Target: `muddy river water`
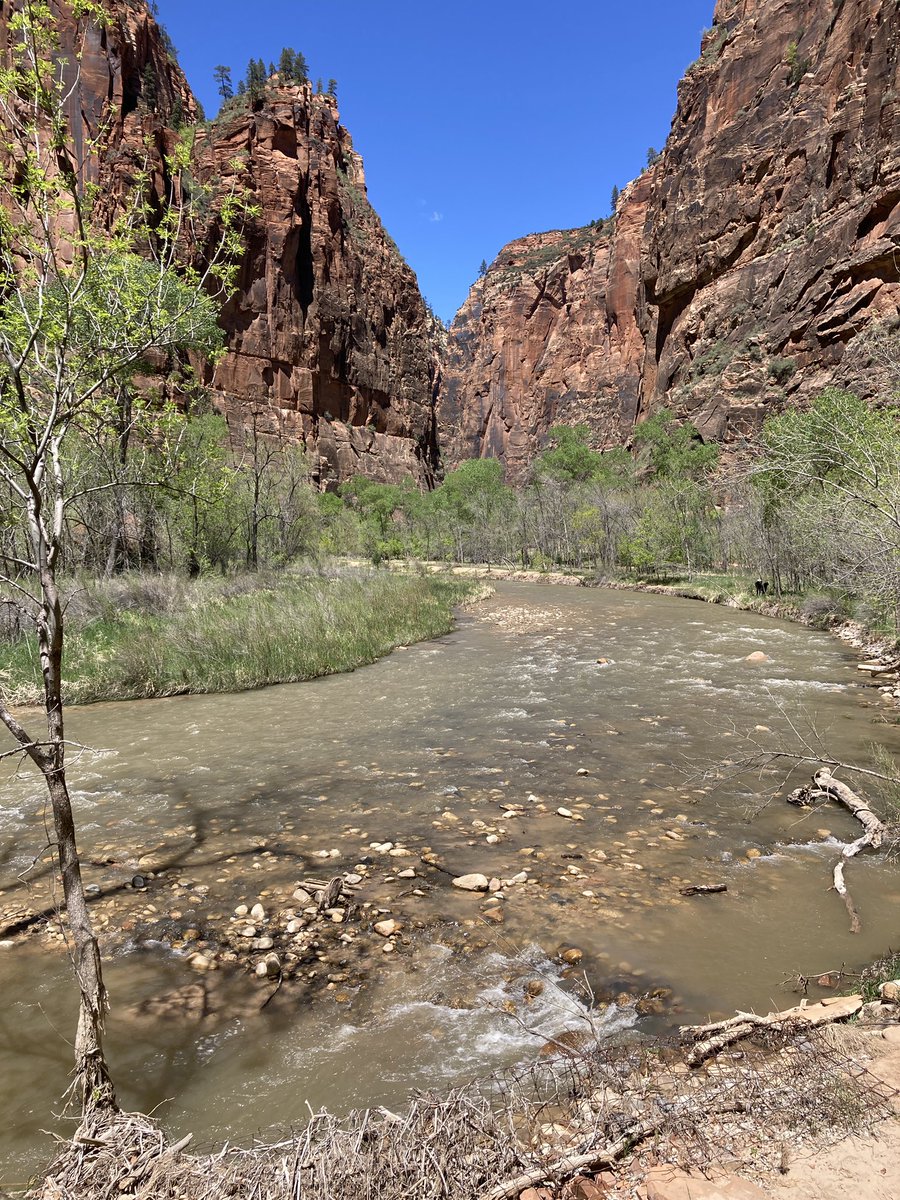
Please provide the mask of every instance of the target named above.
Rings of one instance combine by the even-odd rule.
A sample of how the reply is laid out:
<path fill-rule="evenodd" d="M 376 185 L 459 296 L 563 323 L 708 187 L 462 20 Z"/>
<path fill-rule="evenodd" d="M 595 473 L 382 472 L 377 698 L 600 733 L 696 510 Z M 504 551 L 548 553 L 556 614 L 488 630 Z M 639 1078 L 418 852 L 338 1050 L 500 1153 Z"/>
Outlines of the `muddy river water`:
<path fill-rule="evenodd" d="M 856 835 L 851 818 L 829 807 L 808 815 L 784 804 L 786 761 L 763 773 L 710 767 L 748 755 L 747 735 L 769 748 L 815 732 L 832 756 L 868 765 L 873 741 L 900 750 L 876 691 L 858 685 L 855 657 L 826 635 L 732 610 L 655 595 L 505 583 L 446 638 L 406 649 L 353 674 L 244 694 L 102 705 L 71 711 L 69 735 L 90 747 L 71 769 L 87 877 L 116 953 L 107 968 L 112 1007 L 108 1048 L 124 1105 L 158 1111 L 166 1126 L 207 1145 L 302 1121 L 312 1109 L 400 1103 L 410 1088 L 443 1087 L 534 1054 L 548 1036 L 576 1027 L 583 1013 L 579 982 L 601 997 L 667 988 L 665 1012 L 643 1017 L 631 1003 L 598 1004 L 598 1024 L 611 1033 L 655 1028 L 734 1009 L 789 1004 L 784 979 L 861 963 L 899 942 L 900 869 L 881 855 L 855 860 L 846 873 L 864 922 L 862 934 L 850 935 L 846 911 L 828 887 L 837 839 Z M 269 984 L 219 970 L 215 1011 L 205 1019 L 173 1020 L 138 1011 L 144 1000 L 195 982 L 185 925 L 229 917 L 237 904 L 275 905 L 302 880 L 358 871 L 369 917 L 397 916 L 405 929 L 392 954 L 375 938 L 363 979 L 333 957 L 321 967 L 335 977 L 314 999 L 286 988 L 260 1013 Z M 60 1113 L 75 1022 L 66 956 L 34 938 L 0 948 L 0 1101 L 0 1184 L 20 1185 L 47 1154 L 46 1129 L 68 1129 Z M 43 801 L 33 775 L 9 771 L 0 784 L 0 905 L 46 905 L 52 877 L 42 864 L 18 882 L 45 843 Z M 170 922 L 170 932 L 141 938 L 141 920 L 102 906 L 139 869 L 149 877 L 140 901 Z M 502 922 L 484 919 L 485 897 L 456 890 L 450 876 L 474 871 L 506 881 L 524 871 L 528 880 L 502 887 Z M 682 886 L 724 882 L 727 893 L 685 898 Z M 575 971 L 560 962 L 559 951 L 575 947 L 584 954 Z"/>

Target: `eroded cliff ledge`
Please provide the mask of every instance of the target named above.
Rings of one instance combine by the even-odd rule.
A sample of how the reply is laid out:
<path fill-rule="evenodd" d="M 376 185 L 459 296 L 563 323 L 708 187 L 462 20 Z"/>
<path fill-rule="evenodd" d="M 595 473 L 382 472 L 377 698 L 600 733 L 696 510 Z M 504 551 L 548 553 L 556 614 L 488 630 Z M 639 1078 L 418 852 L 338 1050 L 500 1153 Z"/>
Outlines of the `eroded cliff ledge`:
<path fill-rule="evenodd" d="M 552 424 L 588 422 L 600 444 L 626 443 L 634 421 L 663 404 L 695 422 L 705 437 L 736 445 L 755 433 L 766 414 L 848 376 L 847 344 L 877 321 L 896 318 L 900 307 L 900 73 L 900 3 L 888 0 L 720 0 L 699 57 L 680 84 L 678 107 L 663 156 L 622 193 L 613 225 L 526 237 L 503 248 L 484 279 L 477 281 L 451 329 L 439 400 L 442 448 L 450 462 L 481 454 L 504 457 L 509 479 L 522 479 Z M 866 375 L 854 368 L 854 383 L 866 387 Z"/>

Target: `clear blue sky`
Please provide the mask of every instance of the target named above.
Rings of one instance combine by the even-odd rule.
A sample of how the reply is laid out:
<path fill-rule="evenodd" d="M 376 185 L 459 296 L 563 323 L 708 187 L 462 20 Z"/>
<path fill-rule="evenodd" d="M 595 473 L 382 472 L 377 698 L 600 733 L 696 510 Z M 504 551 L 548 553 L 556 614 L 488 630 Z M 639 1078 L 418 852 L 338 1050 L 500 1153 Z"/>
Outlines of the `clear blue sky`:
<path fill-rule="evenodd" d="M 340 114 L 365 162 L 370 199 L 417 275 L 423 292 L 441 316 L 449 319 L 461 304 L 483 258 L 490 262 L 505 242 L 529 232 L 582 225 L 608 212 L 611 188 L 633 179 L 645 165 L 647 148 L 663 145 L 675 110 L 677 81 L 699 53 L 701 30 L 711 23 L 714 0 L 562 0 L 555 4 L 525 0 L 456 0 L 439 4 L 413 0 L 158 0 L 160 15 L 173 40 L 190 83 L 211 117 L 219 105 L 212 76 L 216 64 L 231 65 L 236 83 L 251 56 L 276 61 L 285 44 L 306 54 L 312 77 L 337 78 Z"/>

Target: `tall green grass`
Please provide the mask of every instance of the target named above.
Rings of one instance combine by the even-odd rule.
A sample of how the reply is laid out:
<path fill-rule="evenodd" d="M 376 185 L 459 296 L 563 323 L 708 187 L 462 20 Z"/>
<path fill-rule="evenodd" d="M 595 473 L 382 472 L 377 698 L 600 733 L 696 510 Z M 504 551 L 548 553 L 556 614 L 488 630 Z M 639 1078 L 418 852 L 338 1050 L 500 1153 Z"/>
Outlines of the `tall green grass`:
<path fill-rule="evenodd" d="M 453 606 L 477 596 L 480 585 L 464 580 L 370 572 L 332 577 L 284 575 L 235 587 L 233 580 L 216 587 L 202 581 L 195 586 L 178 585 L 176 609 L 154 597 L 153 611 L 126 605 L 126 591 L 110 598 L 93 594 L 93 613 L 72 619 L 67 634 L 63 673 L 65 700 L 75 703 L 196 693 L 240 691 L 277 683 L 305 680 L 371 663 L 400 645 L 441 635 L 453 628 Z M 40 703 L 40 675 L 33 637 L 0 647 L 0 685 L 12 704 Z"/>

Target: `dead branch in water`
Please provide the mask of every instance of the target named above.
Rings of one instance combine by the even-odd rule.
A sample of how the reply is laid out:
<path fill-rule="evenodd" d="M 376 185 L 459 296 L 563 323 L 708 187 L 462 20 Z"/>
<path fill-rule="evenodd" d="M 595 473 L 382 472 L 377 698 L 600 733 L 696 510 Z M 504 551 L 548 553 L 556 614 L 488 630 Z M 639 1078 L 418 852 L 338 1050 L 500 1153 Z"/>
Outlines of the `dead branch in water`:
<path fill-rule="evenodd" d="M 884 826 L 865 801 L 843 782 L 835 778 L 828 767 L 822 767 L 813 775 L 813 785 L 795 789 L 788 798 L 788 803 L 812 807 L 818 799 L 833 799 L 846 808 L 862 825 L 864 831 L 860 838 L 843 846 L 841 856 L 833 869 L 833 887 L 843 900 L 851 919 L 851 933 L 859 933 L 861 926 L 859 913 L 844 881 L 844 864 L 866 848 L 878 849 L 882 845 L 886 831 Z"/>

